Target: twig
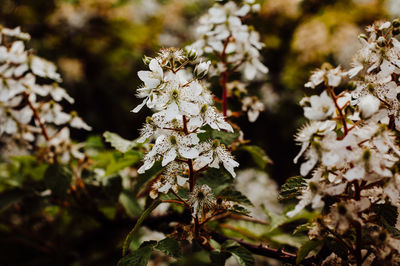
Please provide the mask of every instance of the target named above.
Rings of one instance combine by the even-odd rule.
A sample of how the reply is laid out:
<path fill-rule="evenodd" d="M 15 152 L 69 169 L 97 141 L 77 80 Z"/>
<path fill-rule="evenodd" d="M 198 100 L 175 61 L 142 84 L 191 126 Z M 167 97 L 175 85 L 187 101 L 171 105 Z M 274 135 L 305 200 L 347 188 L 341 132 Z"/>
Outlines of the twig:
<path fill-rule="evenodd" d="M 232 238 L 226 236 L 216 231 L 212 231 L 211 234 L 213 239 L 220 243 L 226 242 L 224 241 L 229 240 L 233 240 L 253 253 L 262 256 L 277 259 L 283 262 L 287 263 L 296 264 L 296 260 L 297 256 L 294 254 L 285 251 L 281 249 L 277 249 L 271 248 L 261 244 L 260 245 L 256 245 Z M 306 259 L 301 262 L 302 265 L 316 265 L 315 258 L 311 257 L 313 258 Z"/>
<path fill-rule="evenodd" d="M 30 108 L 33 112 L 35 120 L 37 121 L 41 129 L 42 133 L 46 140 L 47 141 L 51 140 L 50 139 L 46 128 L 40 117 L 40 116 L 37 110 L 33 105 L 29 98 L 29 94 L 25 92 L 24 91 L 24 96 Z"/>

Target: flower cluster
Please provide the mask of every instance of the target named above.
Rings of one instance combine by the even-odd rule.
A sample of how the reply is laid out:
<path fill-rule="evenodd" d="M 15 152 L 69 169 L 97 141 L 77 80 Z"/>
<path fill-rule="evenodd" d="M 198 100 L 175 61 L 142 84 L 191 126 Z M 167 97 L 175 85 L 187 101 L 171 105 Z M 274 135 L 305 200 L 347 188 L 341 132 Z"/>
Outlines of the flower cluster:
<path fill-rule="evenodd" d="M 359 264 L 361 260 L 369 259 L 379 264 L 399 259 L 400 243 L 393 235 L 387 234 L 388 226 L 394 229 L 394 224 L 390 225 L 379 217 L 377 210 L 386 206 L 400 207 L 399 203 L 397 163 L 400 157 L 400 149 L 397 143 L 396 135 L 399 129 L 399 104 L 398 93 L 400 86 L 400 43 L 395 37 L 400 31 L 400 20 L 391 22 L 378 22 L 367 28 L 368 36 L 364 35 L 359 36 L 363 46 L 356 55 L 351 69 L 347 71 L 326 64 L 314 72 L 305 86 L 311 88 L 323 86 L 324 90 L 321 94 L 303 98 L 300 102 L 304 109 L 304 115 L 311 121 L 296 134 L 296 141 L 301 144 L 301 151 L 295 159 L 295 163 L 303 154 L 304 158 L 300 171 L 302 176 L 308 176 L 311 172 L 311 178 L 307 179 L 308 187 L 301 192 L 299 204 L 288 215 L 293 216 L 309 204 L 316 209 L 324 208 L 326 214 L 316 221 L 309 233 L 309 237 L 317 239 L 335 232 L 333 237 L 347 246 L 350 262 Z M 362 235 L 365 230 L 369 232 L 371 238 L 367 242 Z M 361 254 L 368 249 L 368 254 L 363 259 Z M 351 234 L 355 227 L 356 231 L 353 238 Z M 336 255 L 330 258 L 332 261 L 337 259 Z M 363 247 L 359 244 L 363 240 Z"/>
<path fill-rule="evenodd" d="M 205 169 L 206 167 L 219 168 L 221 163 L 235 178 L 234 168 L 239 165 L 233 158 L 227 148 L 217 140 L 200 140 L 198 134 L 204 132 L 205 126 L 213 130 L 221 130 L 233 132 L 233 128 L 224 118 L 212 104 L 212 96 L 208 89 L 203 85 L 201 79 L 208 71 L 209 62 L 201 62 L 195 65 L 191 71 L 186 66 L 194 62 L 194 55 L 179 49 L 169 48 L 160 51 L 159 55 L 154 58 L 144 58 L 149 66 L 150 71 L 139 71 L 138 75 L 144 84 L 138 91 L 138 97 L 144 99 L 142 103 L 132 111 L 137 112 L 145 105 L 154 111 L 153 115 L 147 118 L 145 123 L 141 130 L 141 136 L 137 142 L 154 141 L 154 144 L 145 156 L 143 165 L 139 168 L 138 172 L 143 173 L 151 168 L 156 161 L 161 161 L 162 166 L 168 166 L 158 181 L 153 184 L 152 196 L 156 197 L 159 192 L 167 193 L 171 189 L 177 192 L 177 186 L 184 186 L 189 178 L 191 192 L 194 188 L 193 173 Z"/>
<path fill-rule="evenodd" d="M 0 27 L 0 142 L 8 147 L 25 149 L 33 144 L 44 149 L 43 153 L 48 161 L 53 161 L 57 154 L 62 162 L 67 162 L 72 156 L 78 159 L 83 159 L 83 154 L 79 152 L 79 147 L 71 143 L 69 136 L 69 127 L 88 130 L 92 130 L 75 112 L 65 113 L 60 102 L 65 100 L 71 104 L 75 101 L 65 90 L 57 84 L 62 81 L 59 73 L 58 73 L 54 64 L 33 54 L 31 50 L 25 49 L 25 42 L 30 39 L 29 34 L 21 32 L 20 28 L 10 29 Z M 9 150 L 6 152 L 14 152 Z"/>
<path fill-rule="evenodd" d="M 268 68 L 263 65 L 260 60 L 260 50 L 264 45 L 260 40 L 259 34 L 249 26 L 243 23 L 246 16 L 251 12 L 255 12 L 260 9 L 260 5 L 256 4 L 254 0 L 246 0 L 240 7 L 232 0 L 222 5 L 217 3 L 212 6 L 205 15 L 200 18 L 199 25 L 196 30 L 198 40 L 189 46 L 188 49 L 194 49 L 201 55 L 205 55 L 215 59 L 210 68 L 210 76 L 221 76 L 220 83 L 222 85 L 224 92 L 223 98 L 237 96 L 243 103 L 243 111 L 248 111 L 248 115 L 251 122 L 255 121 L 259 113 L 264 107 L 262 103 L 255 97 L 248 97 L 246 87 L 247 83 L 268 72 Z M 242 73 L 243 78 L 242 82 L 235 81 L 231 86 L 228 79 L 233 72 L 237 72 Z M 242 87 L 241 93 L 235 94 L 233 90 L 228 88 L 237 88 L 236 84 Z M 226 116 L 226 108 L 224 105 L 224 113 Z M 255 103 L 252 108 L 248 105 Z"/>

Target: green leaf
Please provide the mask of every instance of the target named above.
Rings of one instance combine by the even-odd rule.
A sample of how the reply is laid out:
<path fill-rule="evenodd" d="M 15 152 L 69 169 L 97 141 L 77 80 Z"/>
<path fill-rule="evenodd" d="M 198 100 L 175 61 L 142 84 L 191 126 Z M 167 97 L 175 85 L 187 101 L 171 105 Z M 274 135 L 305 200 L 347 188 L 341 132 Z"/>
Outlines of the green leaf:
<path fill-rule="evenodd" d="M 147 246 L 143 246 L 124 257 L 118 262 L 118 266 L 147 266 L 149 260 L 152 252 L 152 246 L 148 245 Z"/>
<path fill-rule="evenodd" d="M 243 207 L 239 205 L 236 205 L 236 204 L 232 206 L 229 210 L 229 211 L 239 214 L 247 216 L 250 214 L 250 211 Z"/>
<path fill-rule="evenodd" d="M 142 159 L 143 156 L 141 152 L 136 151 L 129 151 L 131 152 L 127 153 L 121 158 L 115 161 L 113 161 L 109 164 L 107 166 L 105 176 L 108 176 L 118 172 L 123 169 L 132 165 L 138 162 Z"/>
<path fill-rule="evenodd" d="M 197 184 L 200 185 L 207 184 L 212 190 L 215 195 L 217 195 L 224 189 L 229 186 L 232 186 L 233 182 L 233 181 L 230 175 L 224 170 L 220 168 L 221 169 L 214 168 L 210 168 L 204 173 L 202 177 L 197 180 Z"/>
<path fill-rule="evenodd" d="M 47 168 L 47 169 L 44 176 L 44 182 L 45 186 L 51 190 L 53 195 L 54 195 L 61 198 L 65 197 L 70 186 L 70 185 L 72 178 L 72 174 L 70 170 L 70 169 L 65 166 L 62 166 L 56 163 L 51 165 Z"/>
<path fill-rule="evenodd" d="M 121 192 L 121 193 L 119 196 L 119 202 L 121 203 L 125 210 L 128 215 L 129 216 L 133 218 L 135 217 L 139 217 L 143 211 L 141 207 L 137 201 L 128 191 L 125 190 Z"/>
<path fill-rule="evenodd" d="M 212 129 L 211 127 L 207 125 L 208 126 L 203 127 L 204 132 L 197 135 L 199 136 L 200 141 L 217 140 L 219 140 L 221 144 L 229 145 L 233 142 L 238 138 L 240 134 L 237 131 L 232 133 L 232 132 L 221 131 Z"/>
<path fill-rule="evenodd" d="M 312 224 L 311 223 L 308 223 L 304 224 L 297 226 L 293 232 L 293 235 L 300 233 L 309 231 L 312 228 Z"/>
<path fill-rule="evenodd" d="M 105 138 L 105 141 L 110 143 L 112 147 L 113 147 L 122 153 L 124 153 L 136 146 L 136 142 L 127 140 L 119 136 L 118 134 L 107 131 L 103 133 L 103 137 Z"/>
<path fill-rule="evenodd" d="M 28 195 L 31 194 L 30 192 L 19 189 L 12 189 L 14 190 L 9 190 L 1 193 L 0 196 L 0 213 L 4 211 L 8 208 L 13 204 L 21 200 Z"/>
<path fill-rule="evenodd" d="M 101 136 L 97 135 L 93 136 L 91 136 L 86 140 L 85 144 L 85 148 L 88 149 L 103 149 L 104 147 L 103 141 Z"/>
<path fill-rule="evenodd" d="M 245 151 L 249 153 L 252 157 L 253 161 L 256 163 L 259 168 L 264 169 L 268 164 L 272 164 L 273 162 L 261 147 L 254 145 L 243 145 L 239 147 L 241 148 L 240 149 Z"/>
<path fill-rule="evenodd" d="M 249 251 L 245 248 L 241 246 L 237 246 L 235 247 L 231 247 L 226 250 L 230 251 L 240 265 L 245 266 L 250 266 L 254 265 L 254 259 L 250 251 Z"/>
<path fill-rule="evenodd" d="M 217 140 L 221 141 L 219 142 L 228 146 L 229 145 L 236 140 L 239 136 L 240 135 L 238 131 L 232 132 L 234 133 L 230 132 L 216 130 L 212 130 L 211 133 L 211 139 L 213 140 Z"/>
<path fill-rule="evenodd" d="M 381 224 L 387 223 L 387 224 L 391 226 L 395 226 L 397 222 L 398 213 L 397 208 L 389 203 L 386 203 L 382 204 L 375 204 L 371 207 L 372 211 L 376 212 L 378 218 L 381 222 Z"/>
<path fill-rule="evenodd" d="M 322 240 L 310 240 L 306 242 L 305 242 L 299 249 L 297 253 L 296 262 L 296 264 L 299 264 L 303 259 L 307 257 L 307 256 L 311 251 L 315 250 L 315 251 L 321 248 L 324 241 Z"/>
<path fill-rule="evenodd" d="M 166 238 L 160 241 L 159 241 L 155 248 L 161 251 L 167 255 L 172 257 L 177 258 L 181 257 L 182 255 L 181 249 L 178 241 L 174 239 L 170 238 Z"/>
<path fill-rule="evenodd" d="M 122 251 L 123 256 L 125 256 L 131 243 L 134 236 L 137 231 L 142 223 L 150 214 L 162 201 L 158 199 L 157 199 L 152 202 L 152 203 L 143 213 L 137 221 L 134 227 L 129 233 L 126 238 L 123 244 L 123 253 Z"/>
<path fill-rule="evenodd" d="M 218 196 L 223 198 L 229 201 L 237 202 L 240 203 L 252 206 L 254 206 L 248 198 L 240 192 L 236 190 L 235 190 L 233 186 L 223 189 L 218 195 Z"/>
<path fill-rule="evenodd" d="M 224 266 L 226 261 L 226 260 L 232 255 L 228 252 L 223 251 L 219 252 L 216 250 L 212 250 L 210 253 L 210 259 L 212 263 L 213 266 Z"/>
<path fill-rule="evenodd" d="M 299 176 L 293 176 L 295 177 L 290 177 L 286 182 L 286 183 L 282 185 L 279 195 L 279 200 L 283 200 L 296 198 L 299 194 L 300 195 L 302 190 L 307 187 L 307 183 L 305 179 L 303 177 Z"/>

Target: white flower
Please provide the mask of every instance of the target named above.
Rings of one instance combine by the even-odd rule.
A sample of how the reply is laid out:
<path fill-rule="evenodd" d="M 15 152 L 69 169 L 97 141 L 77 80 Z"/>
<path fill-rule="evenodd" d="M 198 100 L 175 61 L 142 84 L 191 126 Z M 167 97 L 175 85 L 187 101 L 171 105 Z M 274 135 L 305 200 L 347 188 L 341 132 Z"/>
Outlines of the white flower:
<path fill-rule="evenodd" d="M 310 76 L 310 81 L 305 84 L 305 87 L 314 88 L 320 84 L 326 81 L 327 85 L 332 87 L 336 87 L 340 85 L 342 78 L 347 73 L 343 73 L 340 66 L 336 67 L 337 68 L 332 68 L 324 67 L 324 65 L 322 69 L 318 69 L 312 73 L 311 78 Z"/>
<path fill-rule="evenodd" d="M 208 185 L 204 184 L 201 186 L 195 186 L 194 191 L 190 193 L 189 198 L 189 202 L 191 205 L 193 209 L 192 216 L 195 217 L 200 212 L 201 216 L 203 212 L 203 210 L 210 210 L 215 204 L 215 198 L 210 187 Z"/>
<path fill-rule="evenodd" d="M 327 91 L 324 91 L 320 96 L 314 95 L 309 98 L 309 102 L 311 106 L 312 107 L 304 107 L 304 116 L 311 120 L 323 120 L 330 117 L 334 114 L 335 110 L 335 106 L 333 100 L 328 96 Z"/>
<path fill-rule="evenodd" d="M 30 66 L 32 71 L 35 75 L 46 78 L 49 78 L 58 82 L 61 82 L 62 80 L 59 73 L 56 72 L 56 67 L 53 63 L 34 55 L 31 57 Z"/>
<path fill-rule="evenodd" d="M 21 31 L 20 27 L 17 27 L 13 29 L 6 28 L 2 28 L 1 31 L 1 33 L 7 36 L 11 37 L 15 37 L 19 39 L 25 40 L 29 40 L 30 39 L 30 35 L 27 33 L 21 32 Z"/>
<path fill-rule="evenodd" d="M 89 131 L 93 130 L 92 129 L 92 127 L 91 127 L 85 122 L 84 121 L 81 117 L 77 116 L 78 115 L 74 113 L 72 116 L 72 118 L 69 123 L 71 126 L 72 127 L 79 129 L 83 129 Z"/>
<path fill-rule="evenodd" d="M 47 123 L 53 123 L 57 125 L 62 125 L 70 121 L 71 116 L 69 114 L 62 112 L 62 107 L 58 103 L 52 102 L 47 102 L 42 105 L 40 109 L 41 111 L 41 119 Z"/>
<path fill-rule="evenodd" d="M 361 114 L 363 118 L 369 118 L 379 110 L 380 103 L 379 99 L 378 99 L 370 94 L 367 95 L 362 97 L 361 97 L 358 104 Z"/>
<path fill-rule="evenodd" d="M 193 131 L 205 125 L 209 125 L 212 129 L 221 130 L 225 130 L 230 132 L 234 131 L 231 125 L 227 122 L 226 122 L 224 117 L 219 113 L 218 112 L 215 107 L 210 107 L 207 105 L 203 105 L 201 109 L 201 111 L 199 115 L 190 118 L 190 119 L 187 126 L 190 131 Z"/>
<path fill-rule="evenodd" d="M 163 158 L 162 162 L 162 166 L 164 166 L 175 159 L 178 155 L 184 158 L 190 159 L 194 159 L 198 156 L 199 152 L 194 146 L 200 142 L 196 134 L 183 135 L 177 134 L 172 134 L 170 135 L 162 135 L 157 138 L 155 144 L 152 149 L 148 154 L 150 156 L 161 155 Z"/>
<path fill-rule="evenodd" d="M 234 173 L 234 168 L 239 166 L 239 163 L 235 161 L 230 153 L 226 150 L 225 146 L 220 144 L 218 140 L 213 142 L 214 143 L 204 142 L 199 145 L 199 150 L 201 150 L 201 153 L 199 157 L 195 159 L 194 164 L 194 169 L 200 169 L 207 165 L 213 168 L 219 168 L 219 164 L 222 162 L 225 169 L 234 177 L 236 176 L 235 171 Z"/>
<path fill-rule="evenodd" d="M 328 121 L 319 122 L 315 121 L 311 121 L 311 123 L 304 125 L 295 136 L 295 140 L 300 143 L 301 147 L 302 146 L 300 151 L 296 157 L 294 159 L 294 163 L 297 163 L 298 160 L 305 151 L 306 151 L 315 135 L 324 135 L 335 129 L 336 125 L 336 123 L 337 122 L 328 120 Z"/>
<path fill-rule="evenodd" d="M 132 110 L 132 112 L 136 113 L 140 111 L 143 106 L 147 103 L 149 105 L 148 101 L 150 96 L 152 95 L 153 90 L 157 88 L 161 83 L 163 79 L 163 70 L 159 63 L 157 59 L 152 59 L 149 64 L 149 67 L 150 71 L 139 71 L 138 74 L 139 78 L 144 82 L 144 87 L 139 89 L 138 90 L 138 95 L 136 95 L 140 98 L 145 98 L 145 99 L 142 103 Z M 150 109 L 152 107 L 151 103 L 150 105 Z"/>
<path fill-rule="evenodd" d="M 324 82 L 324 78 L 325 72 L 324 70 L 317 69 L 319 70 L 314 71 L 310 77 L 310 81 L 305 84 L 305 87 L 314 88 L 323 82 Z"/>
<path fill-rule="evenodd" d="M 258 117 L 260 113 L 260 112 L 264 111 L 264 106 L 262 102 L 256 97 L 253 97 L 247 96 L 243 98 L 242 103 L 242 109 L 243 111 L 247 111 L 249 121 L 251 122 L 255 122 Z"/>
<path fill-rule="evenodd" d="M 211 64 L 211 61 L 204 62 L 200 61 L 200 62 L 197 66 L 196 65 L 195 72 L 198 77 L 204 77 L 207 73 Z"/>

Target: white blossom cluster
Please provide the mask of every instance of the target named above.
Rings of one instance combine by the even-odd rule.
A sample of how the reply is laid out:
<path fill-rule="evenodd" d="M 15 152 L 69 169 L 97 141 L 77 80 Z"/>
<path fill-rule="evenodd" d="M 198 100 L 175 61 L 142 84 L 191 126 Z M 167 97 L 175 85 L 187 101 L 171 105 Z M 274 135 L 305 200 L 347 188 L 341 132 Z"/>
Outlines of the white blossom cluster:
<path fill-rule="evenodd" d="M 29 148 L 33 144 L 49 149 L 46 155 L 50 161 L 57 154 L 62 162 L 68 162 L 72 155 L 80 160 L 83 155 L 78 150 L 78 146 L 71 144 L 69 127 L 88 130 L 92 130 L 75 112 L 65 113 L 61 104 L 64 100 L 71 104 L 75 101 L 65 90 L 58 85 L 62 80 L 54 64 L 33 54 L 31 50 L 26 49 L 25 44 L 30 38 L 29 34 L 21 32 L 19 27 L 11 29 L 0 27 L 0 141 L 3 145 Z"/>
<path fill-rule="evenodd" d="M 249 121 L 253 122 L 257 119 L 259 112 L 264 110 L 264 105 L 255 97 L 246 96 L 248 91 L 245 88 L 250 81 L 267 73 L 269 69 L 260 62 L 260 51 L 264 45 L 260 40 L 259 33 L 252 28 L 244 23 L 244 19 L 251 12 L 256 12 L 260 9 L 260 5 L 253 0 L 246 0 L 239 7 L 234 1 L 229 1 L 224 4 L 216 3 L 209 9 L 207 13 L 200 18 L 196 32 L 197 40 L 187 48 L 197 50 L 200 55 L 210 55 L 210 58 L 217 59 L 211 64 L 209 76 L 217 76 L 226 75 L 227 78 L 231 73 L 236 72 L 242 73 L 243 80 L 238 85 L 238 80 L 227 86 L 232 89 L 228 91 L 231 97 L 233 93 L 232 88 L 235 88 L 240 85 L 242 94 L 239 98 L 243 103 L 243 111 L 248 112 Z"/>
<path fill-rule="evenodd" d="M 160 179 L 152 185 L 155 190 L 150 195 L 155 198 L 159 192 L 166 193 L 171 189 L 176 190 L 178 186 L 185 185 L 189 171 L 199 171 L 207 167 L 219 168 L 221 164 L 235 178 L 234 168 L 239 166 L 226 147 L 217 140 L 210 140 L 200 141 L 198 134 L 204 132 L 203 127 L 207 125 L 212 129 L 233 132 L 233 128 L 216 109 L 213 105 L 212 96 L 208 89 L 202 83 L 201 78 L 207 73 L 209 62 L 202 62 L 195 65 L 192 71 L 185 66 L 193 62 L 194 55 L 179 49 L 170 48 L 161 50 L 158 56 L 154 58 L 144 58 L 148 63 L 150 70 L 137 72 L 144 85 L 138 89 L 138 97 L 145 100 L 132 111 L 137 112 L 145 105 L 154 111 L 153 115 L 147 119 L 141 130 L 141 136 L 137 142 L 154 142 L 149 152 L 144 156 L 143 164 L 137 172 L 143 173 L 151 168 L 156 161 L 161 161 L 162 166 L 166 168 Z M 193 169 L 188 169 L 190 164 Z"/>
<path fill-rule="evenodd" d="M 305 86 L 311 88 L 323 86 L 324 90 L 321 94 L 303 98 L 300 102 L 304 109 L 304 116 L 310 120 L 296 135 L 296 140 L 301 146 L 301 150 L 294 160 L 296 163 L 302 155 L 304 159 L 301 165 L 300 172 L 302 176 L 308 176 L 311 172 L 311 178 L 307 179 L 308 187 L 301 192 L 299 204 L 287 216 L 293 216 L 311 203 L 312 208 L 321 209 L 325 206 L 327 198 L 336 198 L 338 202 L 330 206 L 328 214 L 317 223 L 317 227 L 310 231 L 310 237 L 322 236 L 314 230 L 328 228 L 341 235 L 348 231 L 356 224 L 365 228 L 376 224 L 368 221 L 376 214 L 369 209 L 375 204 L 390 204 L 399 208 L 399 180 L 396 165 L 399 161 L 400 151 L 396 138 L 396 134 L 400 128 L 399 118 L 400 66 L 400 43 L 395 36 L 400 33 L 400 23 L 398 19 L 391 22 L 378 22 L 367 28 L 368 36 L 363 35 L 359 36 L 364 47 L 357 52 L 351 70 L 345 71 L 339 67 L 334 68 L 327 64 L 314 72 Z M 386 252 L 376 250 L 371 256 L 379 262 L 391 256 L 400 252 L 400 242 L 388 236 L 382 245 Z M 381 228 L 374 226 L 378 236 Z"/>

